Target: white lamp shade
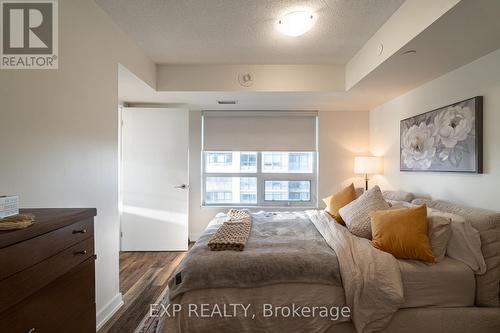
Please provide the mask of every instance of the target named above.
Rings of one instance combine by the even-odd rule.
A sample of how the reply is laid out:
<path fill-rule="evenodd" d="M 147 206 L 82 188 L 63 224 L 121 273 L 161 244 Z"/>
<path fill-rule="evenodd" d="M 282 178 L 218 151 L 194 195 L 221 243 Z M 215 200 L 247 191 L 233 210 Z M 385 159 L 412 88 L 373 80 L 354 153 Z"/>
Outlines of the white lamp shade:
<path fill-rule="evenodd" d="M 358 157 L 355 157 L 354 164 L 354 173 L 359 174 L 381 174 L 383 171 L 383 161 L 382 157 L 366 156 L 362 156 Z"/>

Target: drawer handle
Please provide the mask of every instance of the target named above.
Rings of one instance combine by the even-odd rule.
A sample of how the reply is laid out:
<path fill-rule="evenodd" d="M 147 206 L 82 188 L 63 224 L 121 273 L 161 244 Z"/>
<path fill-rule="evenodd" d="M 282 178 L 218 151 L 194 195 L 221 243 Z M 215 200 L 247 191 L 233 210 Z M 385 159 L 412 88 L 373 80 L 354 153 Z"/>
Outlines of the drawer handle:
<path fill-rule="evenodd" d="M 78 230 L 73 230 L 73 232 L 71 233 L 75 234 L 82 233 L 80 234 L 84 234 L 88 231 L 85 229 L 82 229 Z"/>
<path fill-rule="evenodd" d="M 87 254 L 87 250 L 81 250 L 83 251 L 77 251 L 73 253 L 76 255 L 83 255 Z"/>
<path fill-rule="evenodd" d="M 34 333 L 36 331 L 35 328 L 31 328 L 27 333 Z"/>

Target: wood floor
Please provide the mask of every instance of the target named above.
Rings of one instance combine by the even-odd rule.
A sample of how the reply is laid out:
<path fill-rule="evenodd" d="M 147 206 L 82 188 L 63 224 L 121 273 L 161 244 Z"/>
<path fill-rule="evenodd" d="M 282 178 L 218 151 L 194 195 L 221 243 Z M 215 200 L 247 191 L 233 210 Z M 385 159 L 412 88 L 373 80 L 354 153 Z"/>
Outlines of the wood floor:
<path fill-rule="evenodd" d="M 159 297 L 166 287 L 168 279 L 187 252 L 120 252 L 120 290 L 123 295 L 124 304 L 120 309 L 97 333 L 113 333 L 117 332 L 126 333 L 133 333 L 142 320 L 149 311 L 149 305 L 156 302 Z"/>

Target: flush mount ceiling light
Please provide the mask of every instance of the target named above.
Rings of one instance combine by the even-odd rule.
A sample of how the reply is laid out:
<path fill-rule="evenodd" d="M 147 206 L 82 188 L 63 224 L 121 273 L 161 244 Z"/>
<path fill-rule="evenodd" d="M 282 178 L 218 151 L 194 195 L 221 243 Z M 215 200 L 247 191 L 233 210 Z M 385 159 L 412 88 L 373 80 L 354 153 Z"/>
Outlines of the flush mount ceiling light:
<path fill-rule="evenodd" d="M 308 31 L 313 27 L 315 19 L 315 15 L 312 11 L 294 11 L 289 13 L 285 15 L 280 18 L 277 23 L 277 30 L 286 35 L 294 37 L 302 35 Z"/>

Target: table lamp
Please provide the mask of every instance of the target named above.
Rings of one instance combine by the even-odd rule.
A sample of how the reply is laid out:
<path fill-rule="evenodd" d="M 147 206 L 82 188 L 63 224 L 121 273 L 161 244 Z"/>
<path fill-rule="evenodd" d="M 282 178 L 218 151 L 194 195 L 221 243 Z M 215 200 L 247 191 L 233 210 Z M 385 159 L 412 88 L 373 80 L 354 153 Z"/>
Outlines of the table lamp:
<path fill-rule="evenodd" d="M 383 171 L 383 161 L 382 157 L 368 156 L 359 156 L 354 158 L 354 174 L 365 174 L 365 190 L 368 190 L 368 174 L 381 174 Z"/>

